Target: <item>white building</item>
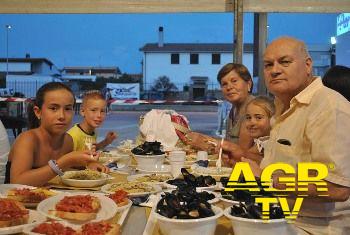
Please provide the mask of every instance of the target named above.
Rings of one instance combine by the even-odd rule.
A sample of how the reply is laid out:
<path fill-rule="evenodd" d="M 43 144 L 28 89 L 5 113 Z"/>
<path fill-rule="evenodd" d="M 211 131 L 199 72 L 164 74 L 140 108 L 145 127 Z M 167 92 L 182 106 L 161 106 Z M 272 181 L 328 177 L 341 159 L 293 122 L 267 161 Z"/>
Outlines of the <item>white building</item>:
<path fill-rule="evenodd" d="M 214 90 L 219 89 L 219 85 L 217 81 L 217 74 L 222 66 L 233 61 L 233 43 L 163 43 L 163 28 L 160 26 L 158 43 L 147 43 L 139 50 L 143 52 L 143 74 L 144 90 L 148 91 L 159 77 L 166 76 L 176 85 L 179 91 L 189 88 L 190 96 L 191 99 L 201 98 L 207 96 L 207 90 Z M 330 45 L 308 45 L 309 51 L 314 63 L 314 74 L 322 76 L 330 65 Z M 253 76 L 253 44 L 246 43 L 243 49 L 243 63 Z M 258 77 L 254 81 L 255 89 L 252 90 L 256 92 L 257 81 Z"/>
<path fill-rule="evenodd" d="M 36 91 L 45 83 L 57 80 L 60 76 L 58 70 L 51 61 L 45 58 L 30 58 L 28 54 L 25 58 L 9 58 L 7 63 L 7 58 L 0 58 L 0 72 L 6 76 L 6 88 L 11 89 L 15 92 L 22 93 L 26 97 L 35 97 Z"/>
<path fill-rule="evenodd" d="M 72 76 L 76 76 L 75 78 L 79 79 L 79 76 L 89 76 L 107 78 L 113 78 L 117 79 L 120 75 L 120 71 L 118 67 L 104 67 L 84 66 L 78 66 L 76 67 L 64 67 L 62 72 L 62 76 L 65 77 Z"/>
<path fill-rule="evenodd" d="M 145 89 L 149 90 L 150 88 L 159 77 L 164 76 L 168 77 L 177 87 L 181 92 L 185 86 L 192 87 L 198 85 L 205 89 L 213 89 L 218 88 L 217 75 L 220 68 L 233 60 L 233 44 L 227 43 L 168 43 L 164 44 L 156 43 L 149 43 L 140 49 L 144 53 L 143 58 L 143 80 L 145 85 Z M 252 44 L 245 44 L 244 49 L 243 62 L 251 73 L 253 69 L 253 49 Z M 195 95 L 196 91 L 193 89 L 193 94 Z"/>

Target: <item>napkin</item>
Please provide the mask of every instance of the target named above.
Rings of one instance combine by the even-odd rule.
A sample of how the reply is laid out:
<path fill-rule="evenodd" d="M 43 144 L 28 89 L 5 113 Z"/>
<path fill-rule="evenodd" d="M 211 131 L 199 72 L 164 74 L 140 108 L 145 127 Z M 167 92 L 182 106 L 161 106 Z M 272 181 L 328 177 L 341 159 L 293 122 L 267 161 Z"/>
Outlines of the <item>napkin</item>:
<path fill-rule="evenodd" d="M 152 208 L 157 202 L 159 200 L 159 196 L 157 195 L 151 194 L 153 195 L 150 195 L 147 201 L 139 204 L 139 206 L 148 207 Z"/>
<path fill-rule="evenodd" d="M 174 149 L 176 144 L 179 139 L 174 126 L 171 120 L 171 116 L 177 113 L 172 110 L 161 110 L 153 109 L 145 115 L 143 122 L 140 126 L 140 130 L 142 134 L 146 137 L 146 141 L 150 142 L 159 141 L 163 146 L 165 151 L 170 151 Z"/>

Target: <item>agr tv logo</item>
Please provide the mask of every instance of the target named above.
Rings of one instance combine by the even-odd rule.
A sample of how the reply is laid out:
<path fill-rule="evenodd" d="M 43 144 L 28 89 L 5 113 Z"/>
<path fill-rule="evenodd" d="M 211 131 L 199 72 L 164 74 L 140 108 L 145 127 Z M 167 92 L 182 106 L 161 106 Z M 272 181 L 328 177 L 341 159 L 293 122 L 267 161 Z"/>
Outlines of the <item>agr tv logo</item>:
<path fill-rule="evenodd" d="M 326 164 L 311 162 L 306 162 L 297 164 L 297 175 L 295 170 L 291 165 L 284 163 L 275 163 L 268 166 L 264 169 L 261 175 L 261 185 L 264 191 L 273 193 L 275 197 L 262 197 L 256 194 L 255 203 L 262 203 L 262 219 L 269 219 L 270 211 L 270 204 L 275 204 L 279 202 L 282 210 L 286 219 L 296 219 L 304 199 L 307 195 L 308 187 L 310 184 L 314 184 L 319 195 L 317 196 L 328 196 L 327 192 L 328 192 L 327 184 L 324 180 L 328 174 L 328 170 Z M 260 188 L 250 167 L 249 163 L 243 162 L 237 162 L 234 167 L 226 187 L 224 190 L 232 192 L 238 190 L 244 190 L 252 192 L 260 192 L 261 188 Z M 283 176 L 278 176 L 278 184 L 285 187 L 282 189 L 274 188 L 271 180 L 274 173 L 279 172 L 277 171 L 283 172 Z M 287 200 L 288 192 L 295 192 L 295 202 L 293 207 L 291 210 Z M 240 182 L 239 179 L 242 174 L 245 182 Z"/>

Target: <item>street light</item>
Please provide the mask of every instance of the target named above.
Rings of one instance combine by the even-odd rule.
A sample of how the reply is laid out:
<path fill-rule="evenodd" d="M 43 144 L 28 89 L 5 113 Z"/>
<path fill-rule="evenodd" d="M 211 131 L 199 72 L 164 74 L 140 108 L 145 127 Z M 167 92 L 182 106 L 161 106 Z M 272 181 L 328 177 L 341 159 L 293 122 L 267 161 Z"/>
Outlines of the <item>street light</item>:
<path fill-rule="evenodd" d="M 331 39 L 331 67 L 335 66 L 336 62 L 336 37 L 332 36 Z"/>
<path fill-rule="evenodd" d="M 7 57 L 6 62 L 6 78 L 8 75 L 8 65 L 9 61 L 8 50 L 9 46 L 8 48 L 9 44 L 9 30 L 12 28 L 11 25 L 7 25 L 5 26 L 6 28 L 7 35 L 6 46 L 7 50 L 6 54 L 7 52 L 6 57 Z"/>

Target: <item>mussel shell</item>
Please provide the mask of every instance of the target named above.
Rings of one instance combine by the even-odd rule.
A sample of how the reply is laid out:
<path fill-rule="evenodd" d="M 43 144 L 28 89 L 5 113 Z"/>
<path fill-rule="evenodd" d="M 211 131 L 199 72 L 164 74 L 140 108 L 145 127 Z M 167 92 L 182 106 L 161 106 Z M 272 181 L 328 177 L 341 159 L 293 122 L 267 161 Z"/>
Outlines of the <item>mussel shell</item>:
<path fill-rule="evenodd" d="M 257 219 L 262 219 L 262 209 L 261 207 L 254 204 L 250 204 L 246 206 L 247 212 L 250 216 L 250 218 Z"/>
<path fill-rule="evenodd" d="M 198 195 L 201 201 L 207 201 L 211 200 L 215 198 L 215 195 L 206 191 L 203 191 L 198 194 L 200 195 Z"/>
<path fill-rule="evenodd" d="M 216 183 L 216 181 L 213 177 L 209 176 L 204 176 L 204 182 L 206 186 L 215 185 Z"/>
<path fill-rule="evenodd" d="M 175 210 L 172 208 L 168 206 L 164 205 L 159 205 L 158 203 L 156 210 L 156 212 L 163 216 L 167 217 L 168 218 L 173 218 L 177 214 Z"/>
<path fill-rule="evenodd" d="M 284 213 L 281 207 L 279 206 L 273 205 L 275 206 L 270 206 L 270 219 L 280 219 L 285 217 L 284 214 Z"/>
<path fill-rule="evenodd" d="M 166 193 L 165 197 L 164 198 L 165 201 L 167 205 L 177 211 L 181 210 L 181 206 L 179 198 L 175 195 L 174 194 Z"/>

